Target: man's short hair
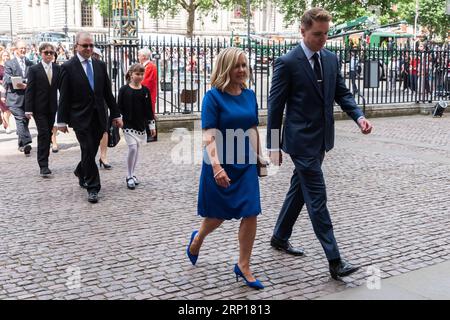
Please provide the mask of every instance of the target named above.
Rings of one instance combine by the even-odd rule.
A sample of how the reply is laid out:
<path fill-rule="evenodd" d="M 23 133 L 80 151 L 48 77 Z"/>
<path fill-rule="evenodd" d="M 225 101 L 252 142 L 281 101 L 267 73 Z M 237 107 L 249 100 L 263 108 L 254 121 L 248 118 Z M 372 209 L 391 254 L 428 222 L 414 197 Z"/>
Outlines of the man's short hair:
<path fill-rule="evenodd" d="M 93 38 L 92 34 L 86 31 L 81 31 L 76 34 L 75 43 L 77 45 L 81 37 L 89 37 L 93 39 Z"/>
<path fill-rule="evenodd" d="M 151 57 L 152 51 L 151 53 L 150 49 L 146 48 L 143 48 L 139 50 L 138 53 L 138 54 L 142 54 L 144 56 L 148 59 L 152 58 Z"/>
<path fill-rule="evenodd" d="M 49 43 L 42 43 L 39 47 L 39 52 L 42 53 L 46 48 L 51 47 L 54 52 L 55 50 L 55 48 L 53 44 Z"/>
<path fill-rule="evenodd" d="M 325 22 L 329 22 L 333 19 L 332 18 L 331 14 L 323 8 L 315 7 L 306 11 L 301 18 L 301 26 L 306 30 L 312 27 L 314 21 Z"/>
<path fill-rule="evenodd" d="M 20 39 L 16 40 L 13 44 L 15 45 L 13 46 L 17 48 L 20 43 L 22 43 L 26 45 L 26 43 L 23 39 Z"/>

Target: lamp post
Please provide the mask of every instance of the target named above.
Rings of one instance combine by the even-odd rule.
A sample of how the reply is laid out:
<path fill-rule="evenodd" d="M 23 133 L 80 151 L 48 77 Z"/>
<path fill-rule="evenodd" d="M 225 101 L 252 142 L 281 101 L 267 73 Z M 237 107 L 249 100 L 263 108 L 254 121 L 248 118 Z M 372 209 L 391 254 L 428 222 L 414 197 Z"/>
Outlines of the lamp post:
<path fill-rule="evenodd" d="M 11 43 L 13 40 L 13 33 L 12 18 L 12 12 L 11 5 L 8 4 L 9 9 L 10 23 L 10 27 Z"/>
<path fill-rule="evenodd" d="M 414 41 L 418 40 L 417 39 L 417 25 L 419 13 L 419 0 L 416 0 L 415 8 L 415 12 L 414 29 Z"/>
<path fill-rule="evenodd" d="M 111 13 L 112 9 L 111 4 L 111 0 L 108 0 L 108 42 L 111 42 L 111 32 L 110 34 L 111 26 Z"/>
<path fill-rule="evenodd" d="M 67 0 L 64 1 L 65 17 L 65 24 L 64 26 L 63 31 L 65 34 L 67 38 L 68 35 L 68 22 L 67 5 Z"/>
<path fill-rule="evenodd" d="M 251 47 L 250 36 L 250 19 L 251 15 L 250 10 L 250 0 L 247 0 L 247 37 L 249 53 L 250 54 Z"/>

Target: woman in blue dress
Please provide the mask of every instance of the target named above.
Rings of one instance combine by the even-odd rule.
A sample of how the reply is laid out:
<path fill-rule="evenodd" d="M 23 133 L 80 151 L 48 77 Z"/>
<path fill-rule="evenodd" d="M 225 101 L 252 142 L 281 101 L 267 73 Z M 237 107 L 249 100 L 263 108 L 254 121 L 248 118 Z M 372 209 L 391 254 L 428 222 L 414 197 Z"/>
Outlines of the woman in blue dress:
<path fill-rule="evenodd" d="M 262 289 L 263 285 L 253 275 L 250 269 L 250 258 L 256 233 L 257 221 L 257 215 L 261 212 L 259 183 L 257 171 L 256 158 L 262 159 L 257 151 L 262 150 L 259 146 L 259 137 L 257 129 L 258 121 L 258 108 L 255 93 L 245 87 L 249 72 L 247 56 L 240 48 L 227 48 L 218 55 L 211 75 L 212 89 L 207 92 L 202 103 L 202 122 L 204 149 L 198 199 L 198 214 L 204 218 L 199 230 L 193 232 L 186 250 L 191 263 L 195 265 L 199 254 L 200 248 L 206 236 L 221 225 L 224 220 L 241 219 L 239 234 L 240 253 L 238 262 L 233 266 L 237 281 L 241 277 L 248 286 L 257 289 Z"/>

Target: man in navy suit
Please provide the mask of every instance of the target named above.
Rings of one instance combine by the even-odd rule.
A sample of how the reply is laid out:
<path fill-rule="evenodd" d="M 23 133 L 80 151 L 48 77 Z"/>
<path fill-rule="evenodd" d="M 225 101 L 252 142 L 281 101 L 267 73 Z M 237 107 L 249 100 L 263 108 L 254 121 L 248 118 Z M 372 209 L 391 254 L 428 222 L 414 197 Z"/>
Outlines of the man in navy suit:
<path fill-rule="evenodd" d="M 304 13 L 301 20 L 301 31 L 303 38 L 301 44 L 285 55 L 277 59 L 275 63 L 269 99 L 267 134 L 267 146 L 272 164 L 281 165 L 282 161 L 281 149 L 290 155 L 295 167 L 290 186 L 276 224 L 271 242 L 272 247 L 294 255 L 303 255 L 303 250 L 292 247 L 289 241 L 293 227 L 304 204 L 306 204 L 315 233 L 321 244 L 328 260 L 331 276 L 335 279 L 354 273 L 358 268 L 341 259 L 332 224 L 326 204 L 326 187 L 321 167 L 325 152 L 332 150 L 334 143 L 333 101 L 339 104 L 343 110 L 356 122 L 364 134 L 371 133 L 372 125 L 365 118 L 345 84 L 339 69 L 338 60 L 335 54 L 323 48 L 326 42 L 331 15 L 322 8 L 312 8 Z M 283 113 L 286 108 L 286 115 L 281 139 L 279 134 L 283 119 Z"/>

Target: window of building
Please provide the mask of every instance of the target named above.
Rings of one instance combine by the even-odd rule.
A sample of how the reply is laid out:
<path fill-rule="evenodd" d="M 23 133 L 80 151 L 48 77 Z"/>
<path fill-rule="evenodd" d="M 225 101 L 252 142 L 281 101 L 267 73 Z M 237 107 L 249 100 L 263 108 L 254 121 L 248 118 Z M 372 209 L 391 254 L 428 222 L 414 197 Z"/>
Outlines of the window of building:
<path fill-rule="evenodd" d="M 82 0 L 81 5 L 81 23 L 82 27 L 92 27 L 93 25 L 93 5 L 84 0 Z"/>
<path fill-rule="evenodd" d="M 103 27 L 105 27 L 106 28 L 111 26 L 111 27 L 113 26 L 112 22 L 112 18 L 110 18 L 107 16 L 105 17 L 104 15 L 103 20 Z"/>

